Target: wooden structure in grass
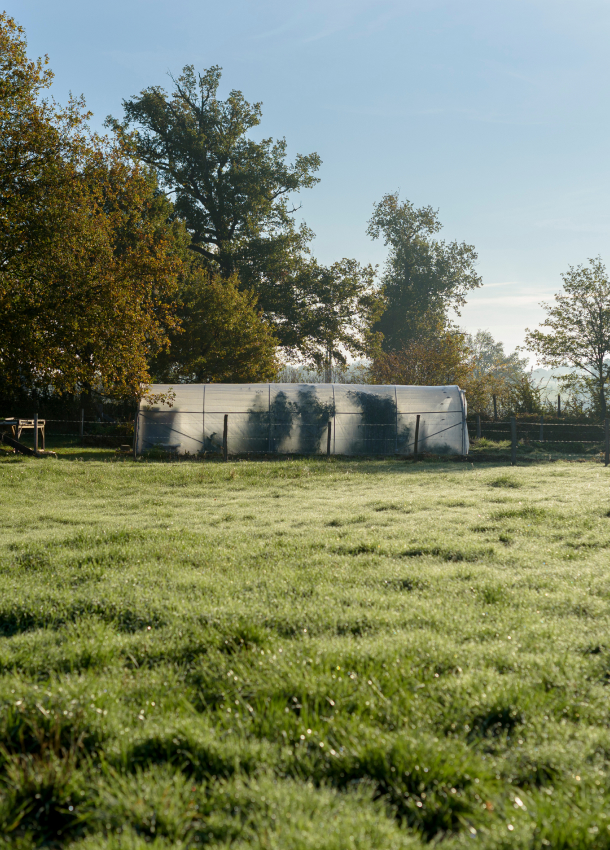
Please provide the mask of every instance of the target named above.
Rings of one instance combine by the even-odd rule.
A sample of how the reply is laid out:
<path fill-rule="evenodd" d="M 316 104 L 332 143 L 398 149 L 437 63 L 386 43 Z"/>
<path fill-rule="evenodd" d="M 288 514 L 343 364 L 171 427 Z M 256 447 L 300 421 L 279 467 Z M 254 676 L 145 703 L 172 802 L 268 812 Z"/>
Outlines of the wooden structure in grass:
<path fill-rule="evenodd" d="M 18 441 L 21 435 L 24 430 L 31 430 L 35 431 L 35 443 L 39 442 L 37 438 L 41 438 L 42 442 L 42 449 L 45 450 L 45 430 L 46 420 L 36 418 L 32 419 L 10 418 L 6 418 L 0 421 L 0 429 L 10 428 L 11 436 Z"/>
<path fill-rule="evenodd" d="M 45 429 L 46 423 L 44 419 L 38 419 L 37 416 L 33 419 L 7 418 L 0 420 L 0 431 L 2 434 L 2 442 L 12 447 L 16 452 L 30 456 L 55 456 L 55 452 L 47 452 L 45 448 L 46 440 L 46 433 Z M 19 442 L 21 435 L 24 430 L 34 430 L 34 448 L 32 449 Z M 39 450 L 39 438 L 41 438 L 42 446 L 41 450 Z"/>

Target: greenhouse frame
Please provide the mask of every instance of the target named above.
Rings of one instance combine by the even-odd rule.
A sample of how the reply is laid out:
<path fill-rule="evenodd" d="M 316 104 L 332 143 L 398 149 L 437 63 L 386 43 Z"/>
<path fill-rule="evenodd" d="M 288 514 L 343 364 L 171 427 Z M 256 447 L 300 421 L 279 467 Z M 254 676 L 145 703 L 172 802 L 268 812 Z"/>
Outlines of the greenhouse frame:
<path fill-rule="evenodd" d="M 163 397 L 164 402 L 150 403 L 145 399 L 140 403 L 135 424 L 134 448 L 137 455 L 157 448 L 182 455 L 200 455 L 225 451 L 226 455 L 288 454 L 293 455 L 413 455 L 417 430 L 419 452 L 467 456 L 469 446 L 466 422 L 466 401 L 464 392 L 457 386 L 426 387 L 422 386 L 333 384 L 205 384 L 153 385 L 148 388 L 148 398 Z"/>

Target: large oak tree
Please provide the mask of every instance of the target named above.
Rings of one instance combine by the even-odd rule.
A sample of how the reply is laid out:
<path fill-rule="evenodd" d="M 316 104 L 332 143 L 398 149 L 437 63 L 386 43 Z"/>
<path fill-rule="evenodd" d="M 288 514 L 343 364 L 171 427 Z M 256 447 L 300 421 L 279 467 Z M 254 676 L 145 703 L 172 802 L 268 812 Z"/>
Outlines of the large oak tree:
<path fill-rule="evenodd" d="M 123 125 L 109 118 L 109 123 L 117 130 L 133 129 L 138 157 L 156 171 L 161 184 L 173 197 L 177 214 L 183 218 L 191 237 L 190 247 L 226 278 L 237 272 L 242 287 L 255 292 L 264 317 L 272 323 L 277 337 L 287 352 L 306 349 L 303 328 L 310 325 L 315 311 L 306 319 L 303 314 L 321 299 L 316 291 L 317 277 L 308 276 L 307 245 L 313 234 L 304 226 L 295 227 L 291 196 L 319 182 L 315 174 L 321 162 L 317 154 L 297 155 L 292 163 L 287 162 L 286 141 L 266 138 L 256 142 L 249 134 L 261 122 L 261 103 L 248 103 L 240 91 L 231 91 L 226 100 L 218 99 L 221 71 L 217 65 L 197 75 L 193 66 L 186 66 L 175 80 L 171 94 L 157 85 L 143 90 L 139 95 L 124 101 L 125 119 Z"/>

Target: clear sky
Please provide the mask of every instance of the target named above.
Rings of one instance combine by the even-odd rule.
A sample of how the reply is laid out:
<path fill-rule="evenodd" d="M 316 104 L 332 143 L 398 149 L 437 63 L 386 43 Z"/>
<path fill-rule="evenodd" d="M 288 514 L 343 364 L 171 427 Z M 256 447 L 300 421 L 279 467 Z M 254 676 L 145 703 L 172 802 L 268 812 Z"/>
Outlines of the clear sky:
<path fill-rule="evenodd" d="M 460 322 L 466 329 L 487 328 L 510 349 L 521 343 L 525 326 L 534 327 L 544 315 L 537 303 L 561 287 L 560 272 L 600 254 L 610 264 L 609 74 L 610 0 L 285 0 L 103 0 L 5 0 L 5 9 L 25 26 L 31 55 L 49 54 L 56 75 L 53 96 L 64 102 L 69 91 L 84 95 L 99 127 L 106 115 L 122 116 L 121 100 L 152 84 L 170 85 L 166 72 L 178 73 L 187 62 L 201 69 L 217 64 L 224 68 L 221 97 L 236 87 L 251 101 L 263 101 L 262 136 L 285 136 L 291 153 L 317 151 L 323 159 L 319 186 L 302 194 L 300 215 L 316 232 L 314 252 L 326 264 L 344 256 L 381 264 L 386 254 L 381 243 L 372 243 L 365 233 L 374 202 L 395 189 L 418 206 L 430 204 L 439 209 L 445 238 L 463 240 L 476 245 L 484 287 L 471 297 Z"/>

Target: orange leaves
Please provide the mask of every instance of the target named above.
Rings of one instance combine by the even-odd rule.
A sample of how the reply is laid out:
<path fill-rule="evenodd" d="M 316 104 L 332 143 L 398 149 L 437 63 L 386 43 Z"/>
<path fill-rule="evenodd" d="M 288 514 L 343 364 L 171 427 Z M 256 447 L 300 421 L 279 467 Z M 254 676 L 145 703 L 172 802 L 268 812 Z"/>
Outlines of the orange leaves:
<path fill-rule="evenodd" d="M 13 46 L 0 65 L 0 117 L 4 141 L 0 153 L 0 309 L 11 321 L 0 339 L 0 377 L 5 383 L 53 386 L 59 393 L 94 386 L 110 394 L 135 395 L 148 376 L 147 359 L 167 342 L 166 332 L 177 325 L 172 306 L 186 238 L 180 226 L 169 223 L 169 206 L 163 197 L 157 197 L 155 182 L 131 157 L 122 141 L 89 134 L 83 104 L 73 100 L 64 111 L 39 102 L 38 93 L 49 80 L 40 63 L 28 63 L 23 35 L 9 18 L 0 15 L 0 42 Z"/>
<path fill-rule="evenodd" d="M 379 353 L 371 367 L 372 376 L 375 383 L 431 386 L 456 384 L 462 387 L 470 380 L 472 371 L 468 350 L 464 343 L 463 334 L 449 332 L 439 328 L 436 334 L 413 339 L 400 350 L 387 353 Z"/>

